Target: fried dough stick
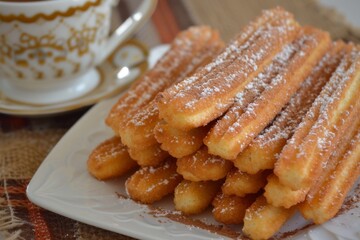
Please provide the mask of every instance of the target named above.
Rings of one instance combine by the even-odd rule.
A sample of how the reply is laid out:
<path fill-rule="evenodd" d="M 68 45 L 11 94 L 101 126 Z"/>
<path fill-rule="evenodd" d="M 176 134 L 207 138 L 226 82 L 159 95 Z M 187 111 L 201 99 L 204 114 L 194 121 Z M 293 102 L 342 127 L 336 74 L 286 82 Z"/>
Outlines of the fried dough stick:
<path fill-rule="evenodd" d="M 97 146 L 92 152 L 89 156 L 87 163 L 87 167 L 90 174 L 100 180 L 106 180 L 112 178 L 119 177 L 134 169 L 138 166 L 136 162 L 129 156 L 126 146 L 122 144 L 120 138 L 116 136 L 106 140 Z"/>
<path fill-rule="evenodd" d="M 132 199 L 139 202 L 149 204 L 160 200 L 167 195 L 173 193 L 177 185 L 182 181 L 182 177 L 176 171 L 176 162 L 172 157 L 160 165 L 156 167 L 144 167 L 135 172 L 131 177 L 129 177 L 125 184 L 127 192 Z"/>
<path fill-rule="evenodd" d="M 192 27 L 187 30 L 181 32 L 176 36 L 169 49 L 161 59 L 157 62 L 155 66 L 146 73 L 137 81 L 133 84 L 127 92 L 120 97 L 117 103 L 113 106 L 106 119 L 106 124 L 112 128 L 115 134 L 119 134 L 120 127 L 123 127 L 135 114 L 139 109 L 145 106 L 154 99 L 157 94 L 162 91 L 176 81 L 185 77 L 187 72 L 193 70 L 188 66 L 193 66 L 192 62 L 198 52 L 208 49 L 207 45 L 212 41 L 222 44 L 218 33 L 210 28 L 205 26 L 198 27 Z"/>
<path fill-rule="evenodd" d="M 241 197 L 234 195 L 227 195 L 221 192 L 219 192 L 215 198 L 212 203 L 213 207 L 212 213 L 215 220 L 221 223 L 226 224 L 239 224 L 243 223 L 243 217 L 244 219 L 246 209 L 249 208 L 256 198 L 256 195 L 248 195 Z"/>
<path fill-rule="evenodd" d="M 322 173 L 322 166 L 325 166 L 328 159 L 331 153 L 335 149 L 337 144 L 348 127 L 352 120 L 345 121 L 344 119 L 354 119 L 358 117 L 359 106 L 358 95 L 360 91 L 360 53 L 358 49 L 354 47 L 351 52 L 346 55 L 332 77 L 330 81 L 325 87 L 324 93 L 316 100 L 302 123 L 300 124 L 295 133 L 283 150 L 275 166 L 274 172 L 279 178 L 280 182 L 294 190 L 305 189 L 309 189 Z M 330 93 L 326 94 L 327 89 L 330 89 Z"/>
<path fill-rule="evenodd" d="M 160 120 L 156 97 L 148 103 L 137 110 L 128 121 L 120 126 L 119 131 L 121 137 L 124 144 L 131 148 L 140 149 L 148 147 L 157 144 L 154 134 L 154 129 L 156 125 Z M 187 38 L 187 44 L 193 45 L 197 45 L 199 49 L 193 49 L 191 62 L 187 63 L 183 67 L 182 72 L 179 72 L 178 76 L 172 76 L 168 81 L 173 81 L 167 86 L 170 86 L 179 82 L 193 73 L 200 67 L 210 62 L 223 48 L 224 44 L 218 35 L 218 32 L 208 27 L 198 27 L 191 37 Z M 179 55 L 176 61 L 181 61 L 181 55 Z"/>
<path fill-rule="evenodd" d="M 192 181 L 210 181 L 210 180 L 214 181 L 222 179 L 226 176 L 233 166 L 232 162 L 213 155 L 210 155 L 207 150 L 206 146 L 204 146 L 194 154 L 181 158 L 177 159 L 177 172 L 182 175 L 186 179 Z"/>
<path fill-rule="evenodd" d="M 312 71 L 310 75 L 302 84 L 300 88 L 290 100 L 286 107 L 282 110 L 273 122 L 260 134 L 254 139 L 244 151 L 240 153 L 234 161 L 234 165 L 239 169 L 250 174 L 254 174 L 265 169 L 273 169 L 277 158 L 285 145 L 288 138 L 290 138 L 298 125 L 304 117 L 323 87 L 329 80 L 332 74 L 340 63 L 341 59 L 345 53 L 345 44 L 342 42 L 336 42 L 331 46 L 331 51 L 326 54 L 325 55 L 320 62 Z"/>
<path fill-rule="evenodd" d="M 268 203 L 276 207 L 280 207 L 289 208 L 301 202 L 305 199 L 308 189 L 305 189 L 293 190 L 289 187 L 282 184 L 280 182 L 278 178 L 275 174 L 270 174 L 267 179 L 268 181 L 264 189 L 265 189 L 264 195 Z"/>
<path fill-rule="evenodd" d="M 203 144 L 203 139 L 206 135 L 210 127 L 209 125 L 202 127 L 192 129 L 188 131 L 181 130 L 174 127 L 168 124 L 164 121 L 162 121 L 157 124 L 154 131 L 156 140 L 161 144 L 161 149 L 168 152 L 172 156 L 177 158 L 181 158 L 194 153 L 199 149 L 200 149 Z"/>
<path fill-rule="evenodd" d="M 310 74 L 313 67 L 316 66 L 330 46 L 330 38 L 328 33 L 309 27 L 305 27 L 300 32 L 296 40 L 284 48 L 282 53 L 277 56 L 282 60 L 286 55 L 290 55 L 289 59 L 282 63 L 280 69 L 274 69 L 277 73 L 276 77 L 272 79 L 270 86 L 263 91 L 260 96 L 245 109 L 236 109 L 236 103 L 218 122 L 205 138 L 204 142 L 208 147 L 211 154 L 217 155 L 230 160 L 236 159 L 237 155 L 247 147 L 251 142 L 276 116 L 287 103 L 293 94 L 297 91 L 301 84 Z"/>
<path fill-rule="evenodd" d="M 171 125 L 181 129 L 192 129 L 197 127 L 204 126 L 223 114 L 232 104 L 237 93 L 243 89 L 249 82 L 269 64 L 274 56 L 288 43 L 294 39 L 298 30 L 298 25 L 293 18 L 293 16 L 280 8 L 277 8 L 263 12 L 262 16 L 257 19 L 246 27 L 240 36 L 228 45 L 223 52 L 208 65 L 190 77 L 163 92 L 158 99 L 160 117 Z M 236 58 L 228 65 L 229 52 L 237 51 Z"/>
<path fill-rule="evenodd" d="M 247 195 L 252 193 L 256 193 L 267 184 L 266 178 L 269 172 L 263 171 L 265 172 L 260 172 L 256 174 L 250 174 L 243 172 L 242 172 L 235 168 L 234 168 L 227 174 L 226 179 L 222 187 L 222 192 L 227 195 L 235 195 L 241 197 L 243 197 Z"/>
<path fill-rule="evenodd" d="M 198 214 L 202 212 L 209 206 L 210 206 L 212 201 L 221 187 L 223 181 L 219 180 L 220 181 L 203 181 L 195 182 L 187 180 L 183 180 L 176 188 L 174 194 L 174 201 L 175 209 L 180 211 L 184 214 L 189 215 Z"/>
<path fill-rule="evenodd" d="M 347 194 L 360 175 L 360 127 L 353 138 L 347 145 L 347 149 L 344 155 L 340 154 L 334 155 L 334 158 L 337 163 L 335 167 L 332 171 L 328 171 L 326 175 L 319 184 L 316 189 L 312 189 L 315 193 L 307 196 L 306 201 L 300 205 L 300 211 L 305 218 L 313 220 L 317 225 L 323 223 L 335 216 L 341 207 Z"/>
<path fill-rule="evenodd" d="M 143 167 L 148 166 L 157 166 L 163 162 L 163 161 L 169 157 L 169 153 L 161 149 L 159 145 L 154 145 L 144 149 L 140 149 L 128 148 L 129 156 L 130 154 L 131 158 L 135 160 L 139 165 Z"/>
<path fill-rule="evenodd" d="M 327 175 L 327 172 L 331 171 L 335 161 L 333 156 L 330 156 L 331 152 L 326 152 L 328 153 L 323 153 L 323 157 L 326 158 L 325 164 L 320 167 L 317 177 L 313 179 L 311 185 L 307 187 L 296 190 L 294 190 L 288 186 L 282 184 L 277 176 L 273 174 L 268 177 L 268 182 L 265 188 L 264 195 L 269 203 L 275 206 L 280 206 L 288 208 L 304 201 L 306 197 L 310 199 L 318 187 L 320 181 L 321 183 Z M 346 126 L 340 137 L 338 132 L 336 137 L 340 139 L 337 144 L 337 149 L 331 154 L 341 154 L 345 153 L 345 148 L 347 143 L 351 140 L 353 136 L 356 132 L 359 127 L 360 119 L 358 115 L 360 112 L 360 101 L 358 104 L 357 111 L 353 111 L 347 116 L 342 120 L 342 125 L 337 127 L 340 129 Z"/>
<path fill-rule="evenodd" d="M 252 239 L 267 239 L 274 235 L 288 219 L 292 216 L 295 211 L 295 207 L 288 209 L 280 207 L 275 207 L 267 203 L 265 197 L 261 196 L 256 199 L 256 200 L 246 211 L 245 215 L 244 220 L 243 232 Z"/>
<path fill-rule="evenodd" d="M 194 153 L 202 145 L 202 141 L 209 129 L 213 124 L 210 123 L 203 127 L 194 128 L 189 130 L 185 130 L 177 128 L 163 121 L 159 123 L 155 129 L 155 136 L 158 142 L 162 143 L 161 148 L 169 152 L 173 156 L 179 158 Z M 276 69 L 278 69 L 280 65 L 287 61 L 291 54 L 284 54 L 283 58 L 277 60 L 277 62 L 271 64 L 271 69 L 275 71 L 266 71 L 260 74 L 263 77 L 256 77 L 255 79 L 245 86 L 244 91 L 236 96 L 237 101 L 236 108 L 239 109 L 245 109 L 248 104 L 249 104 L 260 95 L 262 91 L 267 88 L 272 79 L 276 76 Z"/>

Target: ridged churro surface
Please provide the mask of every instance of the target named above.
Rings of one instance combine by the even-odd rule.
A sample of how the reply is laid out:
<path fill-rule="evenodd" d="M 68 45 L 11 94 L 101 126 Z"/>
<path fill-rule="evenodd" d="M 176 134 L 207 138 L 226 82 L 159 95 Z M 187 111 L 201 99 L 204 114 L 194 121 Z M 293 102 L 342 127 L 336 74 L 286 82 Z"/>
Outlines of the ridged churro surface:
<path fill-rule="evenodd" d="M 270 63 L 272 59 L 284 46 L 295 38 L 298 27 L 291 14 L 290 14 L 278 8 L 273 10 L 264 11 L 262 16 L 250 25 L 231 43 L 226 48 L 219 56 L 197 73 L 165 91 L 159 96 L 159 107 L 160 117 L 164 118 L 168 123 L 179 128 L 186 129 L 193 128 L 205 125 L 221 115 L 231 106 L 237 93 L 246 86 L 247 83 L 260 72 Z M 232 62 L 228 64 L 232 59 L 234 55 L 235 57 Z"/>
<path fill-rule="evenodd" d="M 358 120 L 356 126 L 349 129 L 349 133 L 350 139 L 343 139 L 346 140 L 351 140 L 340 143 L 339 149 L 331 156 L 329 169 L 313 188 L 310 191 L 305 201 L 300 206 L 300 211 L 305 218 L 313 220 L 317 225 L 323 223 L 335 216 L 341 207 L 344 200 L 354 183 L 360 175 L 360 120 Z"/>
<path fill-rule="evenodd" d="M 217 32 L 210 28 L 205 26 L 196 26 L 184 31 L 177 35 L 170 47 L 170 50 L 157 62 L 155 66 L 134 83 L 128 91 L 120 97 L 118 101 L 112 108 L 106 119 L 106 123 L 112 128 L 115 134 L 119 134 L 119 128 L 126 124 L 128 120 L 131 120 L 135 113 L 154 99 L 156 95 L 174 82 L 179 81 L 194 70 L 195 66 L 200 65 L 205 58 L 211 54 L 213 46 L 218 47 L 222 47 L 222 42 Z"/>
<path fill-rule="evenodd" d="M 336 144 L 341 140 L 343 133 L 353 121 L 350 119 L 358 117 L 359 106 L 358 95 L 360 91 L 360 54 L 357 48 L 353 47 L 350 53 L 345 56 L 333 75 L 331 80 L 325 87 L 323 92 L 316 100 L 304 120 L 299 126 L 295 133 L 283 150 L 276 164 L 274 171 L 281 183 L 290 187 L 295 190 L 309 188 L 321 173 L 322 166 L 326 165 L 327 160 L 331 153 L 336 148 Z"/>
<path fill-rule="evenodd" d="M 326 54 L 319 63 L 312 71 L 310 75 L 302 84 L 299 90 L 292 97 L 289 102 L 270 125 L 254 139 L 244 151 L 240 153 L 234 161 L 235 166 L 241 170 L 252 174 L 265 169 L 273 169 L 275 162 L 286 142 L 292 135 L 298 125 L 302 121 L 313 102 L 324 86 L 329 80 L 332 74 L 340 63 L 341 59 L 345 52 L 345 47 L 343 42 L 336 42 L 331 46 L 331 51 Z"/>
<path fill-rule="evenodd" d="M 227 159 L 231 160 L 235 159 L 240 152 L 244 150 L 247 146 L 273 119 L 281 110 L 300 86 L 303 81 L 308 77 L 312 70 L 320 60 L 330 45 L 330 39 L 328 34 L 313 28 L 307 27 L 302 29 L 296 40 L 283 48 L 281 53 L 278 54 L 273 63 L 269 68 L 265 70 L 265 77 L 267 71 L 275 74 L 267 88 L 254 101 L 247 105 L 245 109 L 239 109 L 236 102 L 232 108 L 230 108 L 229 113 L 225 114 L 208 134 L 204 141 L 209 148 L 209 152 Z M 262 78 L 262 73 L 258 77 Z"/>

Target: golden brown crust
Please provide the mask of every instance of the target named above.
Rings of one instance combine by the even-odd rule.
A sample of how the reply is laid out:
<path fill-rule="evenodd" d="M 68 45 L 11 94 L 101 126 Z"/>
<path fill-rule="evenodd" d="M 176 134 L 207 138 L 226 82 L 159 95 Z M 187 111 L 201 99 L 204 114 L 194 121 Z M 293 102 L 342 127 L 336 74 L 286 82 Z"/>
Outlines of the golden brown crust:
<path fill-rule="evenodd" d="M 329 157 L 325 167 L 324 168 L 323 173 L 319 176 L 317 180 L 311 187 L 307 195 L 307 199 L 311 199 L 315 193 L 316 194 L 321 186 L 321 185 L 326 179 L 330 172 L 334 170 L 338 163 L 340 158 L 342 158 L 346 153 L 349 147 L 349 143 L 355 138 L 357 132 L 360 128 L 360 118 L 356 117 L 357 118 L 351 119 L 352 125 L 351 123 L 347 129 L 346 127 L 346 129 L 342 135 L 341 139 L 338 143 L 336 148 L 337 149 L 333 151 Z"/>
<path fill-rule="evenodd" d="M 283 150 L 275 166 L 274 173 L 278 176 L 281 183 L 295 190 L 302 189 L 309 189 L 321 174 L 323 170 L 322 166 L 326 165 L 326 161 L 340 140 L 344 132 L 358 115 L 359 108 L 358 94 L 360 91 L 360 83 L 359 79 L 360 71 L 360 52 L 354 48 L 351 52 L 346 55 L 328 83 L 307 114 L 304 120 L 299 126 L 295 133 Z"/>
<path fill-rule="evenodd" d="M 176 188 L 174 194 L 174 201 L 175 209 L 182 212 L 183 214 L 188 215 L 198 214 L 204 211 L 211 203 L 213 199 L 221 187 L 222 181 L 208 181 L 194 182 L 187 180 L 183 180 Z"/>
<path fill-rule="evenodd" d="M 272 174 L 267 178 L 268 181 L 264 189 L 265 189 L 264 195 L 268 203 L 276 207 L 280 207 L 289 208 L 299 203 L 304 201 L 307 193 L 307 189 L 294 190 L 280 183 L 278 178 L 276 175 Z"/>
<path fill-rule="evenodd" d="M 125 174 L 138 166 L 136 162 L 132 159 L 130 157 L 125 145 L 122 144 L 119 137 L 115 136 L 106 140 L 97 146 L 92 152 L 89 156 L 87 163 L 87 167 L 90 174 L 100 180 L 106 180 L 112 178 L 119 177 Z"/>
<path fill-rule="evenodd" d="M 120 127 L 124 126 L 134 115 L 139 109 L 145 106 L 154 99 L 157 94 L 173 83 L 183 78 L 194 70 L 190 66 L 194 66 L 193 62 L 199 52 L 206 55 L 205 50 L 211 53 L 212 43 L 216 43 L 216 47 L 222 47 L 222 42 L 217 32 L 209 27 L 203 26 L 190 27 L 189 29 L 178 34 L 172 43 L 169 50 L 165 54 L 156 64 L 156 65 L 131 86 L 129 90 L 119 98 L 118 102 L 114 105 L 106 119 L 106 124 L 112 128 L 115 134 L 119 134 Z"/>
<path fill-rule="evenodd" d="M 127 121 L 119 127 L 119 133 L 122 139 L 123 143 L 129 147 L 140 149 L 156 144 L 157 142 L 154 135 L 154 129 L 157 123 L 160 121 L 158 108 L 156 99 L 155 98 L 144 106 L 138 108 Z M 186 64 L 182 72 L 179 73 L 179 76 L 172 76 L 168 81 L 172 81 L 171 85 L 175 84 L 180 81 L 189 76 L 197 69 L 212 60 L 212 58 L 216 56 L 223 47 L 223 42 L 219 39 L 216 31 L 209 28 L 199 28 L 197 33 L 198 37 L 196 40 L 197 44 L 202 48 L 198 49 L 195 49 L 193 53 L 193 58 L 191 59 L 191 63 Z M 189 42 L 194 41 L 193 39 L 188 39 Z"/>
<path fill-rule="evenodd" d="M 211 180 L 215 181 L 224 178 L 233 166 L 232 162 L 228 161 L 216 156 L 209 154 L 206 147 L 204 146 L 194 154 L 181 158 L 177 159 L 177 172 L 182 175 L 186 179 L 192 181 L 207 181 Z"/>
<path fill-rule="evenodd" d="M 244 220 L 243 232 L 252 239 L 267 239 L 274 235 L 287 220 L 292 216 L 295 211 L 295 208 L 286 209 L 281 207 L 275 207 L 267 203 L 264 196 L 259 196 L 256 200 L 246 211 L 245 215 Z"/>
<path fill-rule="evenodd" d="M 349 129 L 346 135 L 330 158 L 326 171 L 319 181 L 312 188 L 309 192 L 306 199 L 299 207 L 301 213 L 305 218 L 313 220 L 316 224 L 320 224 L 334 217 L 341 207 L 344 200 L 354 183 L 360 175 L 360 120 L 359 118 L 354 126 Z"/>
<path fill-rule="evenodd" d="M 158 123 L 154 130 L 156 139 L 161 145 L 161 149 L 168 152 L 172 156 L 177 158 L 181 158 L 194 153 L 203 145 L 203 139 L 209 130 L 210 126 L 201 127 L 193 129 L 187 131 L 176 128 L 170 125 L 163 121 Z"/>
<path fill-rule="evenodd" d="M 309 77 L 303 82 L 300 88 L 285 107 L 271 124 L 260 134 L 254 139 L 244 151 L 240 153 L 234 161 L 234 165 L 241 170 L 251 174 L 254 174 L 261 170 L 268 169 L 273 169 L 277 158 L 285 145 L 288 138 L 290 138 L 298 125 L 323 87 L 328 81 L 338 65 L 344 53 L 345 44 L 342 42 L 336 42 L 331 46 L 331 51 L 327 53 L 313 70 Z"/>
<path fill-rule="evenodd" d="M 182 181 L 182 177 L 176 171 L 176 163 L 174 159 L 169 159 L 161 165 L 156 167 L 144 167 L 136 172 L 126 181 L 125 185 L 127 192 L 131 198 L 142 203 L 152 203 L 156 201 L 160 200 L 167 195 L 173 192 L 177 185 Z"/>
<path fill-rule="evenodd" d="M 205 125 L 223 114 L 232 104 L 235 96 L 257 73 L 261 72 L 263 68 L 269 64 L 274 55 L 287 43 L 293 40 L 299 27 L 291 15 L 280 9 L 267 11 L 251 25 L 255 26 L 250 33 L 245 32 L 239 38 L 235 40 L 211 63 L 202 70 L 198 70 L 203 74 L 196 74 L 162 93 L 159 98 L 159 107 L 160 117 L 165 119 L 169 124 L 182 129 L 190 129 Z M 232 56 L 233 51 L 237 57 L 229 64 L 227 64 Z M 208 76 L 206 68 L 210 72 L 215 72 Z"/>
<path fill-rule="evenodd" d="M 246 209 L 254 202 L 256 198 L 255 195 L 248 195 L 244 197 L 241 197 L 233 195 L 226 195 L 220 192 L 215 198 L 212 203 L 214 207 L 212 211 L 213 216 L 215 219 L 217 221 L 224 224 L 239 224 L 243 223 L 243 217 L 244 219 Z"/>
<path fill-rule="evenodd" d="M 256 193 L 265 186 L 267 182 L 266 179 L 268 172 L 261 172 L 252 175 L 244 172 L 239 171 L 239 170 L 235 168 L 227 174 L 226 179 L 222 187 L 222 192 L 227 195 L 235 195 L 241 197 L 243 197 L 247 195 L 252 193 Z"/>
<path fill-rule="evenodd" d="M 234 59 L 237 58 L 239 52 L 238 52 L 237 48 L 245 43 L 250 39 L 259 28 L 274 18 L 274 15 L 279 17 L 290 18 L 289 13 L 285 11 L 281 8 L 277 7 L 268 11 L 264 11 L 264 14 L 260 17 L 259 17 L 254 21 L 245 26 L 241 33 L 234 37 L 229 46 L 210 63 L 203 68 L 198 69 L 195 74 L 188 79 L 190 81 L 183 81 L 176 85 L 169 88 L 163 93 L 159 97 L 159 101 L 164 102 L 168 98 L 175 95 L 188 88 L 196 81 L 200 79 L 205 75 L 209 78 L 213 78 L 224 68 L 228 66 L 233 63 Z"/>
<path fill-rule="evenodd" d="M 130 148 L 128 148 L 129 155 L 141 166 L 156 166 L 163 162 L 165 159 L 169 157 L 169 156 L 168 152 L 162 150 L 158 144 L 156 144 L 148 147 L 144 149 Z"/>
<path fill-rule="evenodd" d="M 304 201 L 305 197 L 310 199 L 312 195 L 316 192 L 318 188 L 327 176 L 327 172 L 331 171 L 332 167 L 337 164 L 334 163 L 334 159 L 329 158 L 330 152 L 323 152 L 321 156 L 324 158 L 319 160 L 324 161 L 320 168 L 316 170 L 318 173 L 313 174 L 313 178 L 309 185 L 306 185 L 303 187 L 295 190 L 288 186 L 287 186 L 280 182 L 278 177 L 274 175 L 271 175 L 266 186 L 264 195 L 269 203 L 275 206 L 280 206 L 288 208 L 297 204 Z M 334 152 L 340 151 L 341 147 L 346 143 L 351 140 L 351 135 L 357 130 L 359 121 L 358 116 L 360 112 L 360 102 L 357 107 L 358 110 L 352 112 L 342 120 L 342 124 L 335 127 L 340 131 L 341 129 L 341 134 L 338 132 L 335 133 L 332 139 L 336 142 L 337 150 Z"/>
<path fill-rule="evenodd" d="M 290 99 L 310 73 L 312 69 L 320 60 L 330 45 L 330 39 L 328 33 L 312 28 L 306 27 L 300 33 L 298 38 L 291 44 L 284 48 L 282 53 L 277 56 L 281 60 L 287 58 L 283 56 L 291 55 L 288 59 L 280 65 L 280 72 L 277 66 L 269 70 L 278 72 L 276 76 L 272 81 L 269 87 L 265 89 L 257 99 L 252 103 L 248 105 L 244 113 L 235 118 L 230 116 L 236 116 L 236 114 L 226 115 L 219 121 L 225 121 L 230 123 L 223 126 L 216 124 L 206 137 L 204 142 L 209 148 L 209 152 L 230 160 L 235 159 L 240 152 L 245 149 L 250 142 L 268 125 L 282 108 Z"/>

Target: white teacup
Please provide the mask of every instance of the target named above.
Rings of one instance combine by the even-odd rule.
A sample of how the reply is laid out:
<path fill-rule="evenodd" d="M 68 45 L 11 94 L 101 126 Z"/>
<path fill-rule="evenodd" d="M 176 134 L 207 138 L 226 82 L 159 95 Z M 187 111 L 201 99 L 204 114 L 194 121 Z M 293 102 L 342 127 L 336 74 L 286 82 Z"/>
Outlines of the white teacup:
<path fill-rule="evenodd" d="M 114 0 L 54 0 L 19 2 L 0 1 L 0 77 L 1 89 L 5 95 L 14 100 L 36 104 L 47 104 L 56 103 L 79 97 L 93 90 L 99 82 L 100 76 L 95 67 L 106 59 L 115 48 L 151 16 L 156 4 L 156 0 L 144 0 L 135 13 L 118 27 L 113 34 L 109 36 L 111 13 L 111 7 L 118 1 Z"/>

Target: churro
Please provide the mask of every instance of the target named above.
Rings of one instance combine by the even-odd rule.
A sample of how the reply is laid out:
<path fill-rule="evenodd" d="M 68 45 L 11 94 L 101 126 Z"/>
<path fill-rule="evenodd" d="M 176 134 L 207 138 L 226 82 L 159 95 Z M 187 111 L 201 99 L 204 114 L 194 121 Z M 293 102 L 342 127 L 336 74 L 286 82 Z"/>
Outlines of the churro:
<path fill-rule="evenodd" d="M 243 89 L 246 85 L 249 82 L 271 62 L 272 58 L 281 50 L 283 46 L 290 42 L 294 39 L 299 28 L 292 15 L 279 8 L 264 11 L 262 16 L 245 28 L 242 34 L 236 39 L 217 57 L 211 63 L 204 67 L 192 76 L 166 90 L 158 96 L 160 117 L 165 119 L 169 124 L 181 129 L 190 129 L 205 125 L 223 114 L 232 104 L 237 93 Z"/>
<path fill-rule="evenodd" d="M 169 157 L 169 156 L 168 152 L 162 150 L 159 145 L 154 145 L 141 150 L 140 150 L 132 148 L 128 148 L 128 151 L 131 158 L 135 161 L 141 166 L 156 166 L 163 162 L 165 159 Z"/>
<path fill-rule="evenodd" d="M 305 218 L 313 220 L 316 224 L 320 224 L 334 217 L 339 210 L 347 194 L 360 175 L 360 126 L 358 122 L 355 129 L 349 129 L 353 138 L 348 141 L 343 141 L 339 149 L 334 153 L 329 161 L 333 164 L 316 186 L 311 189 L 305 201 L 299 207 L 300 211 Z"/>
<path fill-rule="evenodd" d="M 130 157 L 125 145 L 122 144 L 120 138 L 115 136 L 106 140 L 100 144 L 93 150 L 88 159 L 87 164 L 88 171 L 95 177 L 100 180 L 106 180 L 112 178 L 119 177 L 125 174 L 138 166 L 136 162 L 132 159 Z"/>
<path fill-rule="evenodd" d="M 242 171 L 252 174 L 254 174 L 261 170 L 268 169 L 273 169 L 275 162 L 286 142 L 292 135 L 296 128 L 311 106 L 311 105 L 320 92 L 322 88 L 329 80 L 332 74 L 340 63 L 341 59 L 345 52 L 343 42 L 336 42 L 331 46 L 331 51 L 326 54 L 325 55 L 320 62 L 312 71 L 310 75 L 302 84 L 300 88 L 285 107 L 271 124 L 260 134 L 254 139 L 244 151 L 240 153 L 234 161 L 234 165 Z"/>
<path fill-rule="evenodd" d="M 220 191 L 216 196 L 212 203 L 213 207 L 212 213 L 215 220 L 224 224 L 242 224 L 246 209 L 256 200 L 256 195 L 248 195 L 244 197 L 240 197 L 235 195 L 226 195 Z"/>
<path fill-rule="evenodd" d="M 182 177 L 176 171 L 176 163 L 174 159 L 170 158 L 157 167 L 144 167 L 135 172 L 125 183 L 126 190 L 129 196 L 133 199 L 142 203 L 152 203 L 160 200 L 167 195 L 174 192 L 174 190 L 178 184 L 182 181 Z"/>
<path fill-rule="evenodd" d="M 154 99 L 146 105 L 141 107 L 123 124 L 119 128 L 119 133 L 124 144 L 131 148 L 135 148 L 140 149 L 148 147 L 157 143 L 154 134 L 154 128 L 159 121 L 159 113 L 156 99 Z M 191 62 L 185 65 L 181 72 L 179 72 L 178 76 L 173 76 L 168 81 L 173 83 L 170 84 L 175 84 L 192 74 L 197 69 L 211 61 L 213 57 L 215 57 L 223 47 L 223 43 L 215 30 L 203 27 L 204 28 L 197 28 L 192 37 L 197 39 L 187 39 L 189 45 L 199 45 L 198 49 L 193 49 Z"/>
<path fill-rule="evenodd" d="M 175 188 L 174 197 L 174 201 L 175 209 L 180 211 L 184 214 L 189 215 L 198 214 L 202 212 L 209 206 L 210 206 L 212 201 L 221 187 L 223 181 L 209 181 L 193 182 L 188 180 L 184 180 Z"/>
<path fill-rule="evenodd" d="M 121 96 L 116 104 L 112 108 L 106 119 L 107 125 L 111 127 L 115 134 L 119 134 L 119 130 L 143 107 L 150 103 L 160 91 L 162 91 L 173 83 L 183 78 L 188 74 L 193 71 L 198 64 L 203 64 L 195 61 L 201 61 L 198 55 L 201 53 L 206 57 L 211 51 L 213 42 L 217 47 L 218 44 L 223 45 L 217 32 L 210 28 L 205 26 L 198 26 L 189 28 L 189 29 L 178 34 L 172 43 L 169 50 L 165 54 L 156 64 L 153 68 L 143 75 L 139 80 L 135 82 L 127 92 Z"/>
<path fill-rule="evenodd" d="M 357 132 L 360 128 L 360 118 L 356 117 L 358 118 L 352 119 L 351 120 L 352 122 L 346 130 L 342 136 L 341 141 L 337 144 L 337 148 L 331 154 L 327 162 L 326 163 L 326 167 L 324 164 L 323 168 L 324 168 L 323 172 L 319 177 L 316 182 L 312 185 L 306 197 L 307 199 L 311 199 L 318 191 L 321 185 L 326 179 L 326 178 L 329 174 L 329 172 L 333 171 L 339 161 L 339 159 L 345 155 L 347 150 L 348 150 L 349 144 L 355 136 Z"/>
<path fill-rule="evenodd" d="M 243 232 L 252 239 L 267 239 L 274 235 L 288 219 L 292 216 L 295 211 L 295 208 L 286 209 L 286 208 L 272 206 L 271 204 L 267 203 L 264 196 L 259 196 L 256 200 L 246 211 L 245 215 L 244 220 Z"/>
<path fill-rule="evenodd" d="M 256 193 L 262 188 L 266 185 L 266 176 L 269 174 L 266 171 L 257 173 L 252 175 L 244 172 L 239 171 L 239 170 L 235 168 L 227 174 L 226 179 L 222 187 L 222 192 L 227 195 L 236 195 L 242 197 L 252 193 Z"/>
<path fill-rule="evenodd" d="M 292 190 L 291 188 L 284 185 L 280 183 L 278 178 L 276 175 L 272 174 L 270 175 L 269 175 L 267 179 L 268 181 L 264 189 L 265 189 L 264 196 L 269 204 L 270 204 L 276 207 L 280 207 L 289 208 L 299 203 L 304 201 L 307 193 L 307 189 Z"/>
<path fill-rule="evenodd" d="M 177 159 L 177 172 L 182 175 L 185 179 L 193 181 L 207 181 L 211 180 L 214 181 L 219 180 L 224 178 L 233 166 L 232 162 L 221 158 L 217 156 L 210 155 L 205 145 L 195 153 L 191 155 L 181 158 Z"/>
<path fill-rule="evenodd" d="M 278 177 L 274 175 L 268 178 L 268 182 L 266 186 L 264 195 L 269 203 L 275 206 L 280 206 L 288 208 L 299 203 L 304 201 L 307 195 L 309 196 L 311 189 L 316 187 L 323 179 L 326 175 L 326 172 L 330 171 L 331 167 L 333 164 L 331 158 L 329 161 L 329 154 L 332 152 L 323 152 L 321 156 L 323 162 L 321 167 L 317 169 L 317 173 L 312 180 L 309 185 L 306 185 L 303 187 L 295 190 L 290 187 L 285 185 L 280 182 Z M 346 115 L 342 121 L 342 124 L 337 127 L 339 129 L 343 129 L 343 134 L 335 133 L 333 137 L 337 143 L 337 147 L 338 149 L 340 144 L 341 146 L 343 141 L 347 142 L 351 139 L 349 135 L 357 129 L 356 123 L 360 120 L 357 117 L 360 112 L 360 101 L 355 108 L 358 110 L 352 111 L 347 117 Z"/>
<path fill-rule="evenodd" d="M 162 121 L 157 124 L 154 130 L 155 135 L 156 139 L 161 145 L 161 149 L 165 150 L 172 156 L 178 158 L 184 157 L 191 154 L 195 153 L 203 144 L 203 139 L 209 130 L 210 126 L 201 127 L 192 129 L 188 131 L 181 130 L 174 127 L 170 125 L 163 121 Z"/>
<path fill-rule="evenodd" d="M 323 171 L 322 166 L 325 166 L 330 155 L 334 150 L 344 132 L 357 116 L 359 109 L 359 103 L 357 95 L 360 91 L 360 52 L 356 47 L 352 47 L 352 50 L 345 56 L 318 98 L 315 101 L 313 105 L 300 125 L 281 153 L 279 158 L 275 165 L 274 173 L 278 176 L 281 183 L 295 190 L 304 189 L 309 189 L 314 183 Z"/>
<path fill-rule="evenodd" d="M 269 71 L 277 71 L 276 77 L 272 79 L 270 86 L 264 90 L 258 98 L 247 106 L 245 110 L 236 108 L 236 104 L 229 112 L 235 111 L 235 113 L 225 114 L 208 134 L 204 141 L 208 147 L 210 153 L 221 156 L 226 159 L 232 160 L 236 158 L 239 153 L 244 150 L 247 146 L 274 118 L 281 110 L 295 92 L 310 73 L 312 69 L 320 60 L 330 45 L 330 38 L 328 33 L 309 27 L 305 27 L 300 32 L 296 40 L 291 44 L 284 47 L 282 52 L 277 57 L 278 61 L 286 60 L 280 64 L 280 67 Z M 220 124 L 223 120 L 226 124 Z"/>

